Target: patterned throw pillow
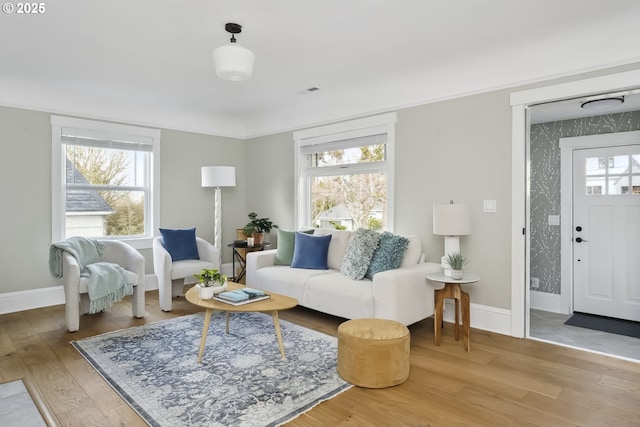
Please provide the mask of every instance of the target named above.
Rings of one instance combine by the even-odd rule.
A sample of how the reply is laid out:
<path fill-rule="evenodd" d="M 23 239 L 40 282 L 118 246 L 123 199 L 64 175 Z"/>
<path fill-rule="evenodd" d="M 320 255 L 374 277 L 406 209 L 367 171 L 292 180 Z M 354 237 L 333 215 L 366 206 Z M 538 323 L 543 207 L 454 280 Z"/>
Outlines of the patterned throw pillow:
<path fill-rule="evenodd" d="M 378 246 L 379 241 L 381 237 L 380 233 L 371 230 L 360 228 L 354 232 L 352 237 L 349 241 L 345 253 L 340 270 L 342 274 L 352 279 L 357 280 L 364 278 L 374 252 Z"/>
<path fill-rule="evenodd" d="M 409 244 L 409 239 L 384 231 L 381 236 L 378 248 L 374 253 L 365 276 L 367 279 L 373 279 L 373 275 L 379 272 L 400 268 L 404 255 Z"/>
<path fill-rule="evenodd" d="M 327 261 L 328 250 L 332 235 L 322 236 L 309 235 L 301 232 L 295 232 L 295 243 L 293 259 L 292 258 L 291 268 L 321 269 L 328 270 Z"/>

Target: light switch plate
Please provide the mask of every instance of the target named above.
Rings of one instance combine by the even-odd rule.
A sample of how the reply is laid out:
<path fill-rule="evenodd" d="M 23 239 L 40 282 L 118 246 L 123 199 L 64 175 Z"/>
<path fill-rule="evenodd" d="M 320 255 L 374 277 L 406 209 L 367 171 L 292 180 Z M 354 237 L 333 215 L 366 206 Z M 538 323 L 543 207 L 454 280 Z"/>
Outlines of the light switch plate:
<path fill-rule="evenodd" d="M 497 209 L 497 204 L 496 200 L 484 200 L 484 206 L 483 211 L 486 213 L 495 213 Z"/>

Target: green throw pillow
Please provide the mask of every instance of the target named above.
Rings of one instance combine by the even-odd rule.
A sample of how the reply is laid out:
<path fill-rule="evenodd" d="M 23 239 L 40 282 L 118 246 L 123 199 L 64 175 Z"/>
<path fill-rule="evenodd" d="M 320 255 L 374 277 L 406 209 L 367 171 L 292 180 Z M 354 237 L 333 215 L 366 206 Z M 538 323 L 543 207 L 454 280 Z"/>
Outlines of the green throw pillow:
<path fill-rule="evenodd" d="M 374 274 L 380 272 L 400 268 L 404 255 L 409 244 L 409 239 L 389 232 L 383 232 L 377 249 L 374 253 L 365 276 L 367 279 L 372 279 Z"/>
<path fill-rule="evenodd" d="M 277 250 L 275 260 L 275 265 L 291 265 L 294 253 L 295 245 L 295 232 L 293 231 L 282 230 L 281 228 L 277 228 Z M 301 232 L 308 234 L 313 234 L 314 230 L 312 229 L 303 231 Z"/>

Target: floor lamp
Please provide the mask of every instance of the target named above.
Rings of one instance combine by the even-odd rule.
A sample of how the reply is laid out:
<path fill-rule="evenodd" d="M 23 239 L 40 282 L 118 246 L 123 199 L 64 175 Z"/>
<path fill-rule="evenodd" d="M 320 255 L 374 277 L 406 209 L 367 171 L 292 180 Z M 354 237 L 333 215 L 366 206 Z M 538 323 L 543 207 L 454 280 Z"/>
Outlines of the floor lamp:
<path fill-rule="evenodd" d="M 446 260 L 446 255 L 454 253 L 460 253 L 460 249 L 459 236 L 471 234 L 471 215 L 469 205 L 455 204 L 452 201 L 448 204 L 433 204 L 433 233 L 437 235 L 445 235 L 445 246 L 444 255 L 441 260 L 441 265 L 444 270 L 444 276 L 451 277 L 451 268 Z"/>
<path fill-rule="evenodd" d="M 222 256 L 221 239 L 222 235 L 221 220 L 221 191 L 220 187 L 235 187 L 236 183 L 235 171 L 235 167 L 229 166 L 202 166 L 201 172 L 202 187 L 215 187 L 214 231 L 214 246 L 218 249 L 219 263 L 220 269 L 222 265 Z"/>

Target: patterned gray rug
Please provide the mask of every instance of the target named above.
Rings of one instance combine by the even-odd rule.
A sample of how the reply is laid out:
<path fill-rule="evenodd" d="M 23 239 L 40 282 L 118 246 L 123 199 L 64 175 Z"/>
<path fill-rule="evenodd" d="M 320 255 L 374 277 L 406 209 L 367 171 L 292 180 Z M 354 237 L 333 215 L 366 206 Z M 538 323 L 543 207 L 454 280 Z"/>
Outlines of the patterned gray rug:
<path fill-rule="evenodd" d="M 226 336 L 224 314 L 219 312 L 213 314 L 202 364 L 196 363 L 203 322 L 202 313 L 177 318 L 75 341 L 71 343 L 140 416 L 151 426 L 273 426 L 282 424 L 352 386 L 339 377 L 336 370 L 337 352 L 337 338 L 280 320 L 287 359 L 281 360 L 271 316 L 258 313 L 231 313 L 230 334 Z"/>

